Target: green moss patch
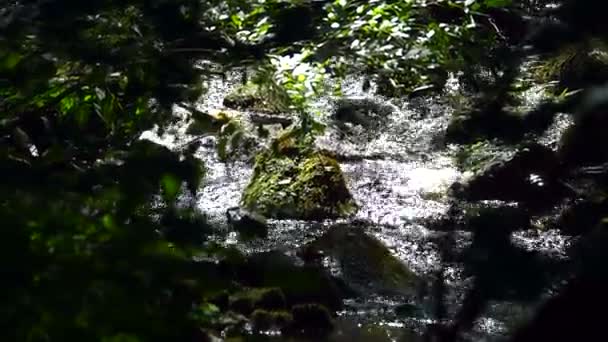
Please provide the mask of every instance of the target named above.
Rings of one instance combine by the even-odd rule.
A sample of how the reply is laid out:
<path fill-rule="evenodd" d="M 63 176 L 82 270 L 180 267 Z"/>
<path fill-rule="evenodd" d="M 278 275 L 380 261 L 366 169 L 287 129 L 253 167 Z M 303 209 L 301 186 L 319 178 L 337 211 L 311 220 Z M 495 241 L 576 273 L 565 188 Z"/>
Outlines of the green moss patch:
<path fill-rule="evenodd" d="M 267 217 L 280 218 L 311 219 L 320 219 L 344 216 L 350 215 L 356 211 L 357 207 L 348 189 L 339 165 L 335 159 L 325 153 L 316 151 L 307 151 L 295 145 L 287 139 L 279 139 L 273 150 L 265 151 L 257 156 L 253 176 L 242 197 L 242 204 L 247 209 L 261 214 Z"/>

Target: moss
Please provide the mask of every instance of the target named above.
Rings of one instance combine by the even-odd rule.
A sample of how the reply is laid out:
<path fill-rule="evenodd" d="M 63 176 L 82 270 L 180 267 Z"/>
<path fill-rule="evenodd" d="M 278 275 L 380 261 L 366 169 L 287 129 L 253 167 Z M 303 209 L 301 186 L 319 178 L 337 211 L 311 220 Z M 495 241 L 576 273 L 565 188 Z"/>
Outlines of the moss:
<path fill-rule="evenodd" d="M 316 219 L 344 216 L 354 213 L 357 207 L 347 187 L 339 165 L 335 159 L 321 152 L 310 151 L 298 145 L 293 137 L 284 135 L 277 139 L 270 150 L 263 152 L 256 157 L 253 176 L 242 197 L 242 203 L 245 208 L 268 217 L 281 218 Z"/>
<path fill-rule="evenodd" d="M 284 309 L 286 306 L 286 301 L 283 292 L 278 288 L 255 288 L 251 289 L 247 289 L 234 294 L 229 299 L 229 306 L 231 310 L 247 315 L 251 314 L 255 309 L 266 309 L 271 310 Z"/>
<path fill-rule="evenodd" d="M 430 201 L 441 202 L 447 199 L 447 193 L 444 191 L 429 191 L 425 192 L 422 192 L 420 195 L 421 198 L 425 200 Z"/>

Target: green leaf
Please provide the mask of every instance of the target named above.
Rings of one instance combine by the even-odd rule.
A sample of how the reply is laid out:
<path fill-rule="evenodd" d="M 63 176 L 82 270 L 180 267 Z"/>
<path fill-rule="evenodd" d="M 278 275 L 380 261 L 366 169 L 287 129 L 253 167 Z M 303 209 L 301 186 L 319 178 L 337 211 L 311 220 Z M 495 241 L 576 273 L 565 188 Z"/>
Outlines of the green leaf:
<path fill-rule="evenodd" d="M 23 55 L 19 54 L 15 52 L 9 52 L 1 57 L 0 60 L 0 71 L 4 71 L 4 72 L 13 70 L 19 63 L 23 58 Z"/>
<path fill-rule="evenodd" d="M 201 324 L 207 324 L 211 322 L 218 317 L 220 313 L 220 309 L 215 305 L 211 303 L 204 303 L 200 305 L 195 309 L 194 309 L 190 316 L 194 320 Z"/>
<path fill-rule="evenodd" d="M 74 95 L 70 95 L 63 98 L 60 102 L 60 109 L 62 113 L 66 114 L 70 112 L 72 110 L 76 103 L 76 98 Z"/>
<path fill-rule="evenodd" d="M 512 5 L 512 0 L 485 0 L 485 4 L 486 6 L 491 8 L 504 7 Z"/>
<path fill-rule="evenodd" d="M 115 220 L 113 216 L 109 214 L 107 214 L 102 217 L 102 223 L 105 228 L 109 230 L 115 230 L 116 228 L 116 224 Z"/>
<path fill-rule="evenodd" d="M 179 192 L 181 186 L 181 182 L 175 175 L 169 174 L 164 174 L 161 178 L 161 185 L 163 192 L 163 196 L 167 202 L 171 202 L 175 200 Z"/>

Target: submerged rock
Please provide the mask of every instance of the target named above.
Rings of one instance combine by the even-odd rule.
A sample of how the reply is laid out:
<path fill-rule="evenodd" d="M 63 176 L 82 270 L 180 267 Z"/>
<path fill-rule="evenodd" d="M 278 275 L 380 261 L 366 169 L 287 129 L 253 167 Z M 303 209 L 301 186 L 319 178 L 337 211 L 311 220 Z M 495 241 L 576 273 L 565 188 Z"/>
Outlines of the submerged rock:
<path fill-rule="evenodd" d="M 361 97 L 351 97 L 349 98 L 342 98 L 335 101 L 331 118 L 332 124 L 337 130 L 340 140 L 344 139 L 356 141 L 363 143 L 376 138 L 382 133 L 382 129 L 388 127 L 391 115 L 395 111 L 395 107 L 373 98 Z"/>
<path fill-rule="evenodd" d="M 381 122 L 385 121 L 390 114 L 394 111 L 394 107 L 379 102 L 371 98 L 343 98 L 336 101 L 335 106 L 335 110 L 333 114 L 333 118 L 340 123 L 350 123 L 354 125 L 360 125 L 364 127 L 376 127 Z"/>
<path fill-rule="evenodd" d="M 278 140 L 274 150 L 265 151 L 257 156 L 251 181 L 243 193 L 242 204 L 244 208 L 273 218 L 320 219 L 344 216 L 354 213 L 357 207 L 347 187 L 339 165 L 335 159 L 325 153 L 317 151 L 307 151 L 287 141 Z"/>
<path fill-rule="evenodd" d="M 363 293 L 375 292 L 380 294 L 399 295 L 414 295 L 422 281 L 406 266 L 394 256 L 390 252 L 388 248 L 375 238 L 365 233 L 362 227 L 350 227 L 346 225 L 336 225 L 323 235 L 303 248 L 301 252 L 307 260 L 326 258 L 333 262 L 333 273 L 338 276 L 355 289 Z"/>

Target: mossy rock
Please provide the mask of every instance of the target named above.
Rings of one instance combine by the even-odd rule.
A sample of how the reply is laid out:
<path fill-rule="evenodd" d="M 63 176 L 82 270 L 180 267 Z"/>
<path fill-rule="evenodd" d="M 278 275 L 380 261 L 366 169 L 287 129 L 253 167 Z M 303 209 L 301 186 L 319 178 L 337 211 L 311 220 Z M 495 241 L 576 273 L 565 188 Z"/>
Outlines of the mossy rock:
<path fill-rule="evenodd" d="M 271 311 L 260 309 L 256 309 L 251 315 L 251 320 L 253 329 L 259 331 L 268 330 L 272 328 L 278 328 L 282 330 L 292 325 L 293 321 L 293 317 L 291 313 L 286 311 Z"/>
<path fill-rule="evenodd" d="M 344 283 L 328 274 L 325 270 L 314 265 L 297 265 L 302 262 L 295 258 L 276 251 L 253 254 L 248 258 L 247 262 L 241 265 L 236 271 L 240 283 L 253 288 L 280 288 L 284 296 L 288 307 L 299 304 L 314 303 L 319 303 L 333 310 L 338 310 L 342 308 L 343 304 L 342 300 L 353 295 L 352 290 Z"/>
<path fill-rule="evenodd" d="M 249 289 L 245 289 L 230 296 L 229 301 L 229 308 L 234 311 L 247 315 L 251 314 L 255 309 L 276 310 L 285 309 L 286 305 L 286 299 L 281 289 L 277 288 L 251 288 Z"/>
<path fill-rule="evenodd" d="M 375 292 L 380 294 L 395 295 L 415 295 L 421 284 L 421 279 L 391 253 L 389 249 L 378 239 L 365 233 L 363 227 L 340 224 L 333 227 L 321 237 L 307 245 L 302 250 L 303 255 L 321 255 L 334 259 L 340 268 L 339 275 L 343 281 L 361 293 Z"/>
<path fill-rule="evenodd" d="M 325 153 L 317 151 L 306 151 L 289 139 L 278 139 L 273 149 L 259 154 L 256 159 L 253 176 L 242 197 L 242 204 L 244 208 L 271 218 L 316 219 L 334 218 L 352 214 L 356 211 L 357 207 L 347 186 L 339 165 L 335 159 Z"/>
<path fill-rule="evenodd" d="M 247 109 L 261 112 L 274 113 L 284 112 L 288 110 L 288 106 L 283 98 L 254 83 L 249 82 L 236 88 L 226 95 L 223 101 L 223 105 L 228 108 L 237 109 Z"/>

